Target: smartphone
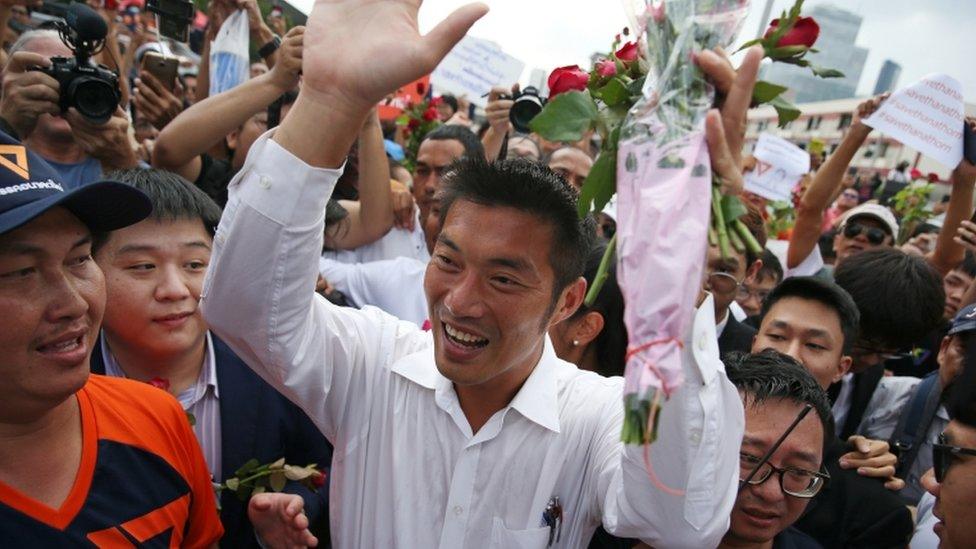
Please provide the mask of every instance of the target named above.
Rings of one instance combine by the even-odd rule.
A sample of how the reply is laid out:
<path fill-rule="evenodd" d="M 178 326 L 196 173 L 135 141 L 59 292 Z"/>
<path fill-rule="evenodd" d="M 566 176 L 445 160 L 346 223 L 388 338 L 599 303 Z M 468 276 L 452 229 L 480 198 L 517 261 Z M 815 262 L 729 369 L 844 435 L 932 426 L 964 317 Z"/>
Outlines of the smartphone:
<path fill-rule="evenodd" d="M 172 92 L 175 88 L 179 65 L 179 60 L 175 57 L 168 57 L 152 51 L 147 51 L 143 56 L 141 64 L 141 68 L 153 75 L 166 89 Z"/>
<path fill-rule="evenodd" d="M 974 131 L 973 126 L 966 120 L 964 123 L 964 134 L 963 138 L 964 146 L 963 148 L 964 158 L 973 164 L 976 164 L 976 131 Z"/>

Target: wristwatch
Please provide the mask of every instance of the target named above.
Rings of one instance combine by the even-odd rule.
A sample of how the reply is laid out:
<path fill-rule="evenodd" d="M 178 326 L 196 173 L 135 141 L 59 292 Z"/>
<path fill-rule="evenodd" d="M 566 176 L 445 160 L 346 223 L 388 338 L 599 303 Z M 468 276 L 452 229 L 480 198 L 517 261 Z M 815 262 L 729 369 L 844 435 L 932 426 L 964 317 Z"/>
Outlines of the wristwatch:
<path fill-rule="evenodd" d="M 281 38 L 277 35 L 273 35 L 272 39 L 268 42 L 259 48 L 258 55 L 263 59 L 265 59 L 274 53 L 280 46 L 281 42 Z"/>

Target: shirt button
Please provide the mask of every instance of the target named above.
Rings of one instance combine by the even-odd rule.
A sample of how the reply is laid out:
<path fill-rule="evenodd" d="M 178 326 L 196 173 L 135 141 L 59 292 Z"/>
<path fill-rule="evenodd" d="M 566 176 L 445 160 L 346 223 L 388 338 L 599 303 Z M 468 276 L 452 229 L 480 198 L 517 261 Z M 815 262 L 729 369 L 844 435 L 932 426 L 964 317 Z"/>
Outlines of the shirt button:
<path fill-rule="evenodd" d="M 455 515 L 459 516 L 463 514 L 464 510 L 463 506 L 457 505 L 453 508 Z"/>
<path fill-rule="evenodd" d="M 269 177 L 265 176 L 261 176 L 259 180 L 259 186 L 265 189 L 269 189 L 271 186 L 271 180 Z"/>

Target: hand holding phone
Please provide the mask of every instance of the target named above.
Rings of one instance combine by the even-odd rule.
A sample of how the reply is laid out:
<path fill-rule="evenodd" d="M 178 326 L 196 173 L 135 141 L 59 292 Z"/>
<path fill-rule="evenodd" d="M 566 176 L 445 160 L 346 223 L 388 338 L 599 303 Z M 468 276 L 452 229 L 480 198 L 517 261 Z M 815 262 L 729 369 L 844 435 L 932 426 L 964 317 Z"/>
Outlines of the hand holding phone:
<path fill-rule="evenodd" d="M 142 56 L 141 68 L 155 77 L 168 91 L 172 92 L 175 88 L 179 65 L 179 60 L 175 57 L 164 56 L 156 52 L 148 51 Z"/>

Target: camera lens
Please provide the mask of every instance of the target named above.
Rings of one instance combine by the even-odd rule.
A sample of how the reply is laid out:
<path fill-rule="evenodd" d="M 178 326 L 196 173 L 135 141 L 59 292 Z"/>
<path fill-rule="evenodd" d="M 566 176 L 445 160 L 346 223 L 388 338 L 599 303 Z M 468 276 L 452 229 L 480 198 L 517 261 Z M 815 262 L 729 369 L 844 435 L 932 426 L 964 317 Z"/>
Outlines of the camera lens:
<path fill-rule="evenodd" d="M 528 87 L 515 97 L 514 103 L 510 112 L 510 120 L 515 130 L 520 133 L 530 133 L 529 123 L 541 112 L 546 100 L 540 97 L 538 91 L 533 87 Z"/>
<path fill-rule="evenodd" d="M 107 122 L 115 111 L 118 104 L 118 97 L 111 84 L 104 80 L 89 76 L 79 76 L 70 82 L 68 89 L 68 103 L 76 108 L 81 115 L 95 123 L 100 124 Z"/>

